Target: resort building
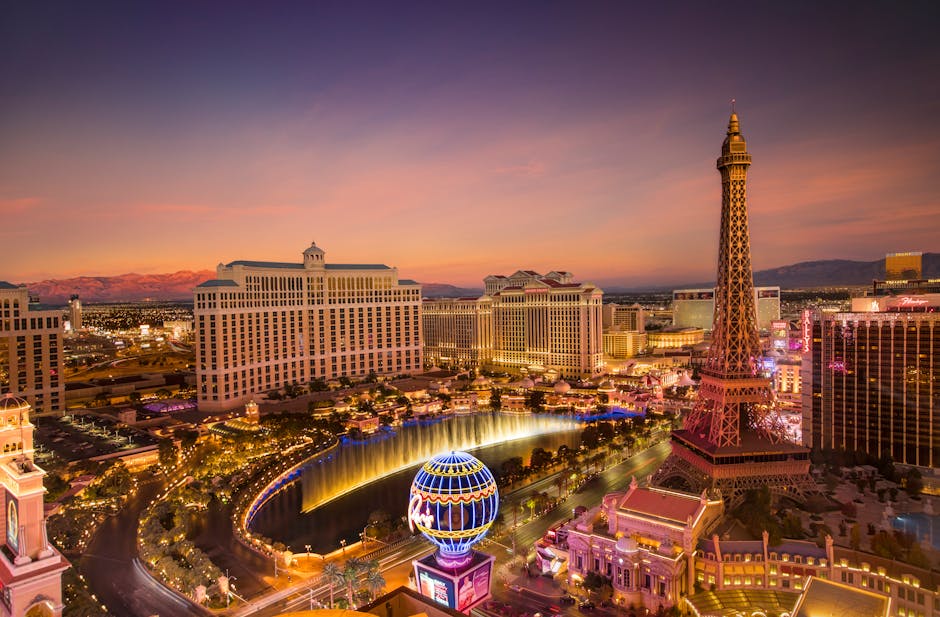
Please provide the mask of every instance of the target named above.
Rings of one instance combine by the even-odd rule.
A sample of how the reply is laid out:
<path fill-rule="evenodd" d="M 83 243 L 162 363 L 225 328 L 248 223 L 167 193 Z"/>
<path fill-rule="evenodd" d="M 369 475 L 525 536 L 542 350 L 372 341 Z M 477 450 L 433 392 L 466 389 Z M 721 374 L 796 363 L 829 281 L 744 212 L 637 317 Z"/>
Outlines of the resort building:
<path fill-rule="evenodd" d="M 576 583 L 592 571 L 612 580 L 614 602 L 623 605 L 644 606 L 651 610 L 676 604 L 680 598 L 692 593 L 694 582 L 694 555 L 700 538 L 710 533 L 724 512 L 723 500 L 656 487 L 640 487 L 634 479 L 626 493 L 612 493 L 607 495 L 600 506 L 588 511 L 567 525 L 569 559 L 569 583 Z"/>
<path fill-rule="evenodd" d="M 429 300 L 423 301 L 423 345 L 425 362 L 433 366 L 453 366 L 461 368 L 477 367 L 486 365 L 492 356 L 493 334 L 492 299 L 486 296 L 479 298 L 468 298 Z"/>
<path fill-rule="evenodd" d="M 62 411 L 65 407 L 65 385 L 63 375 L 64 360 L 62 355 L 63 333 L 62 312 L 57 310 L 34 310 L 29 307 L 29 291 L 24 287 L 18 287 L 6 282 L 0 281 L 0 382 L 0 394 L 13 393 L 29 402 L 36 412 Z"/>
<path fill-rule="evenodd" d="M 713 330 L 713 320 L 715 305 L 715 288 L 677 290 L 673 292 L 673 324 L 682 327 L 696 327 L 708 331 Z M 770 330 L 772 322 L 780 319 L 780 287 L 754 287 L 753 292 L 757 321 L 757 327 L 761 330 Z"/>
<path fill-rule="evenodd" d="M 324 251 L 314 244 L 304 251 L 302 263 L 239 261 L 217 266 L 217 278 L 200 284 L 195 290 L 196 367 L 199 408 L 206 410 L 224 410 L 241 406 L 262 392 L 320 379 L 413 373 L 422 369 L 420 284 L 399 278 L 397 269 L 381 264 L 326 264 Z"/>
<path fill-rule="evenodd" d="M 940 433 L 936 419 L 940 411 L 936 394 L 937 364 L 940 356 L 940 293 L 906 296 L 865 297 L 853 300 L 853 312 L 833 313 L 809 310 L 803 314 L 804 350 L 802 369 L 804 443 L 812 448 L 858 450 L 880 457 L 888 455 L 895 463 L 931 469 L 940 466 Z"/>
<path fill-rule="evenodd" d="M 562 377 L 591 377 L 603 372 L 601 311 L 603 292 L 591 283 L 576 283 L 569 272 L 553 271 L 545 275 L 521 269 L 510 276 L 492 275 L 485 277 L 485 295 L 478 299 L 430 300 L 424 302 L 424 335 L 425 353 L 429 362 L 484 367 L 513 372 L 543 373 L 552 371 Z"/>

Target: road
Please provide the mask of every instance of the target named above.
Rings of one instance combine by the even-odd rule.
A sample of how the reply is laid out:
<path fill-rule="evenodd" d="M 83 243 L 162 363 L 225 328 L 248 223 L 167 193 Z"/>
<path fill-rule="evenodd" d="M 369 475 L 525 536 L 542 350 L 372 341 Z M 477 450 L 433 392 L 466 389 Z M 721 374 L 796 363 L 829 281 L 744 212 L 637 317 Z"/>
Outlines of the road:
<path fill-rule="evenodd" d="M 548 529 L 558 523 L 570 519 L 576 506 L 584 506 L 590 508 L 596 506 L 607 493 L 626 489 L 634 476 L 641 480 L 658 468 L 671 451 L 667 442 L 663 442 L 639 453 L 623 462 L 608 469 L 586 485 L 580 492 L 574 493 L 543 515 L 520 524 L 515 531 L 516 550 L 528 552 L 545 534 Z M 272 617 L 286 610 L 304 610 L 320 602 L 328 604 L 329 587 L 313 579 L 255 601 L 233 613 L 238 616 L 253 615 Z M 425 541 L 419 540 L 396 549 L 380 559 L 381 568 L 387 579 L 396 581 L 406 579 L 413 560 L 431 552 L 434 547 Z M 562 590 L 544 578 L 551 591 L 547 597 L 523 588 L 521 592 L 516 592 L 498 584 L 499 578 L 494 576 L 493 593 L 494 599 L 513 605 L 520 611 L 558 605 L 557 597 Z M 498 542 L 488 541 L 482 550 L 496 556 L 495 570 L 513 559 L 509 551 L 511 540 L 507 535 Z M 528 495 L 547 490 L 554 485 L 550 476 L 514 492 L 510 499 L 523 502 Z M 580 613 L 574 605 L 562 606 L 562 613 L 572 617 Z M 597 617 L 604 617 L 605 611 L 598 606 Z M 341 594 L 343 590 L 334 590 L 335 595 Z"/>
<path fill-rule="evenodd" d="M 138 560 L 136 544 L 138 520 L 141 511 L 164 487 L 163 482 L 151 482 L 140 486 L 137 492 L 130 497 L 127 504 L 118 515 L 108 518 L 97 528 L 80 562 L 80 570 L 87 579 L 89 587 L 112 614 L 131 617 L 145 617 L 156 614 L 165 616 L 210 615 L 205 610 L 172 592 L 152 579 Z"/>
<path fill-rule="evenodd" d="M 153 580 L 137 559 L 136 541 L 138 518 L 143 508 L 164 488 L 162 481 L 143 484 L 118 515 L 108 519 L 98 527 L 80 563 L 80 569 L 87 579 L 90 588 L 112 614 L 131 617 L 199 615 L 210 615 L 208 611 L 177 595 Z M 660 443 L 603 472 L 580 491 L 571 495 L 543 515 L 518 526 L 514 534 L 519 551 L 531 549 L 550 527 L 571 517 L 576 506 L 596 507 L 606 493 L 625 489 L 633 476 L 644 478 L 660 465 L 669 453 L 669 443 Z M 299 609 L 309 606 L 311 585 L 314 598 L 325 599 L 330 589 L 312 578 L 263 597 L 238 610 L 237 615 L 274 616 L 287 609 Z M 433 547 L 423 540 L 417 540 L 390 551 L 380 559 L 383 572 L 408 570 L 412 559 L 428 554 Z M 237 544 L 225 530 L 225 511 L 215 511 L 201 538 L 207 545 L 217 542 L 223 546 Z M 247 568 L 266 570 L 266 565 L 255 561 L 261 559 L 249 551 L 226 550 L 212 556 L 240 569 Z M 515 592 L 494 584 L 494 598 L 525 608 L 544 605 L 547 601 Z M 552 480 L 546 479 L 523 488 L 513 494 L 513 500 L 523 500 L 530 494 L 550 489 Z M 512 543 L 507 536 L 501 544 L 489 543 L 484 549 L 497 556 L 497 567 L 513 558 L 506 550 L 494 548 Z M 266 587 L 264 578 L 247 572 L 241 572 L 240 583 L 259 591 Z"/>

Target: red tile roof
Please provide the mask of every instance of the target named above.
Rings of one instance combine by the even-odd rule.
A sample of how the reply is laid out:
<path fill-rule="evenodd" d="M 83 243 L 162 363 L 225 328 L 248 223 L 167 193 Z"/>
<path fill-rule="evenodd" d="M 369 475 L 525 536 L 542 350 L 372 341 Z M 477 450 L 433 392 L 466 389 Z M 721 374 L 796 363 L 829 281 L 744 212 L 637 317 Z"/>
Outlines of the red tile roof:
<path fill-rule="evenodd" d="M 683 495 L 669 491 L 638 487 L 634 490 L 627 493 L 620 505 L 621 510 L 628 511 L 685 524 L 690 516 L 694 517 L 701 504 L 700 496 L 690 495 Z"/>

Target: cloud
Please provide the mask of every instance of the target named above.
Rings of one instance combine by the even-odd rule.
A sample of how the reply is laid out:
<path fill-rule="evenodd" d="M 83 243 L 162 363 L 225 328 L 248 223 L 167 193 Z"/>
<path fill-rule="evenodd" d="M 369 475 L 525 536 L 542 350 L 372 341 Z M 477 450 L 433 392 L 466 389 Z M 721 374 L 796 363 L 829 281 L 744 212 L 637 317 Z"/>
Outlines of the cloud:
<path fill-rule="evenodd" d="M 16 198 L 0 199 L 0 214 L 19 214 L 36 208 L 42 204 L 42 200 L 37 197 L 23 197 L 21 198 Z"/>

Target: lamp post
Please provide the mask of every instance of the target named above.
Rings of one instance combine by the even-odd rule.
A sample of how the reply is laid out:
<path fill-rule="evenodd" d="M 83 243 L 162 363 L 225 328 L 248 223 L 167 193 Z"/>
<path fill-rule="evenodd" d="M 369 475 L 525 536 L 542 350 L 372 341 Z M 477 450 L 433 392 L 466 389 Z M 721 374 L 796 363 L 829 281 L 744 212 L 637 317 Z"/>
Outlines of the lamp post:
<path fill-rule="evenodd" d="M 305 548 L 307 555 L 308 564 L 309 566 L 311 555 L 311 545 L 306 543 Z"/>
<path fill-rule="evenodd" d="M 347 542 L 346 539 L 341 539 L 340 542 L 342 549 L 342 553 L 344 559 L 345 557 L 345 550 Z"/>

